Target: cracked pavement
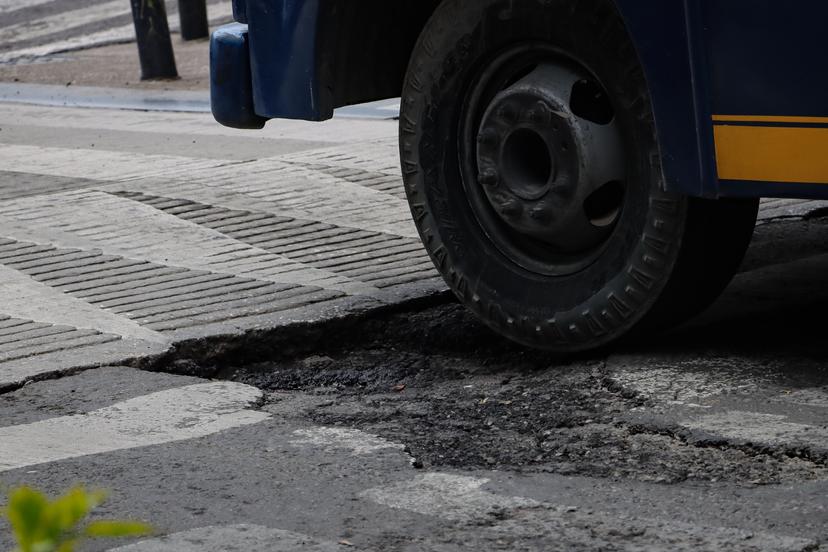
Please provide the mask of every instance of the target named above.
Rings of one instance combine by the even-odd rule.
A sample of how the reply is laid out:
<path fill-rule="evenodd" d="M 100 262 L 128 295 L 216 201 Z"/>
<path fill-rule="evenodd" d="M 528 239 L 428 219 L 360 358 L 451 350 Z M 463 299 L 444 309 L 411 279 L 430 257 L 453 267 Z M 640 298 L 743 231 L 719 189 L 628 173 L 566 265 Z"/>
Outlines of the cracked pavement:
<path fill-rule="evenodd" d="M 146 520 L 159 534 L 141 542 L 89 542 L 83 550 L 155 551 L 300 550 L 320 551 L 595 550 L 828 551 L 828 373 L 825 329 L 828 226 L 824 202 L 766 200 L 751 249 L 737 278 L 713 308 L 682 328 L 567 359 L 523 348 L 495 336 L 448 296 L 418 242 L 403 199 L 392 121 L 336 120 L 320 126 L 288 122 L 270 127 L 256 138 L 219 128 L 205 115 L 0 105 L 0 489 L 26 483 L 55 494 L 78 482 L 112 491 L 99 515 Z M 8 527 L 0 522 L 0 549 L 11 549 Z"/>
<path fill-rule="evenodd" d="M 770 220 L 760 227 L 743 271 L 711 310 L 689 324 L 664 335 L 624 343 L 609 351 L 564 359 L 516 346 L 493 335 L 456 304 L 445 301 L 297 330 L 258 349 L 234 342 L 206 357 L 203 351 L 184 351 L 147 371 L 112 366 L 28 385 L 0 396 L 0 480 L 5 486 L 28 482 L 55 492 L 78 481 L 113 490 L 101 514 L 151 521 L 162 534 L 142 542 L 90 543 L 86 550 L 162 551 L 183 550 L 558 550 L 653 550 L 825 551 L 828 534 L 828 371 L 821 315 L 828 303 L 821 277 L 828 261 L 822 236 L 828 220 L 815 216 Z M 0 527 L 0 549 L 11 545 Z"/>

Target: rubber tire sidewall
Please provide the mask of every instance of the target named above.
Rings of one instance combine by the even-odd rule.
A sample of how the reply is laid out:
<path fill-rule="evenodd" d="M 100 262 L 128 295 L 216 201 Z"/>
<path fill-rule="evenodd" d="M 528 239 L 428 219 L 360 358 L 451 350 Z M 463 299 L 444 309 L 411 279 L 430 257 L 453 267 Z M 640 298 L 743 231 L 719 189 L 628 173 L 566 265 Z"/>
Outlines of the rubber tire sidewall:
<path fill-rule="evenodd" d="M 526 345 L 569 352 L 601 346 L 629 331 L 649 310 L 668 281 L 680 248 L 687 209 L 687 198 L 664 191 L 655 127 L 644 76 L 621 19 L 609 0 L 524 0 L 445 0 L 438 8 L 415 46 L 404 87 L 400 125 L 402 165 L 408 198 L 418 230 L 436 266 L 458 297 L 496 331 Z M 604 256 L 578 274 L 561 277 L 541 275 L 523 269 L 502 255 L 483 231 L 466 198 L 460 174 L 457 143 L 462 102 L 477 71 L 489 55 L 518 41 L 541 40 L 577 55 L 600 78 L 614 99 L 629 151 L 629 166 L 639 193 L 637 201 L 627 204 Z"/>

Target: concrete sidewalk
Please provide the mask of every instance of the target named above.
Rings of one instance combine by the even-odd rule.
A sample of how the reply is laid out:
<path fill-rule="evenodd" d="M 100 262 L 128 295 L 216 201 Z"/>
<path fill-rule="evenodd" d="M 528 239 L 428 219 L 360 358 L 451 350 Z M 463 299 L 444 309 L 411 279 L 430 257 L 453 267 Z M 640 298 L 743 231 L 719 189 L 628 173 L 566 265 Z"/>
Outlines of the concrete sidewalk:
<path fill-rule="evenodd" d="M 0 105 L 0 388 L 8 388 L 47 373 L 150 357 L 183 342 L 338 317 L 440 292 L 445 289 L 424 252 L 409 214 L 400 180 L 394 121 L 336 120 L 322 124 L 276 122 L 260 133 L 239 132 L 217 126 L 209 115 Z"/>

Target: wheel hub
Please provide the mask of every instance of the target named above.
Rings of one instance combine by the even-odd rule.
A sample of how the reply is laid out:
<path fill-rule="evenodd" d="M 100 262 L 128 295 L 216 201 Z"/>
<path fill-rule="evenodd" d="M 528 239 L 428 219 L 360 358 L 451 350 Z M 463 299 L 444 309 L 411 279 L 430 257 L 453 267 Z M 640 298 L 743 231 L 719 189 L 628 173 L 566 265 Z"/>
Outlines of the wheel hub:
<path fill-rule="evenodd" d="M 608 237 L 620 211 L 620 200 L 614 196 L 615 206 L 601 200 L 601 189 L 623 177 L 623 151 L 617 128 L 611 122 L 591 120 L 572 110 L 578 83 L 589 82 L 589 77 L 567 66 L 545 63 L 492 99 L 481 120 L 477 137 L 477 159 L 478 179 L 488 201 L 500 220 L 519 234 L 535 238 L 565 253 L 579 252 L 596 247 Z"/>

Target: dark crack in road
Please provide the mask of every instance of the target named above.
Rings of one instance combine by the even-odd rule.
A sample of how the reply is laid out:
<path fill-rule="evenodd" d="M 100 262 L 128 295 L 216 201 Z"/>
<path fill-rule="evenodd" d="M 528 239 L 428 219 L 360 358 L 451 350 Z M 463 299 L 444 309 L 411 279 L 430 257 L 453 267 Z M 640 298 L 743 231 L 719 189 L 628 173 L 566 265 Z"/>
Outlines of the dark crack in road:
<path fill-rule="evenodd" d="M 348 335 L 310 355 L 226 371 L 230 378 L 271 391 L 299 391 L 324 399 L 300 414 L 318 424 L 353 427 L 405 444 L 420 466 L 465 469 L 503 469 L 674 483 L 686 481 L 729 482 L 756 485 L 826 478 L 825 466 L 781 452 L 747 450 L 722 444 L 689 443 L 680 437 L 627 423 L 623 414 L 647 405 L 647 399 L 616 384 L 601 357 L 581 357 L 563 360 L 547 353 L 527 350 L 498 338 L 458 305 L 448 305 L 416 313 L 398 314 L 370 322 L 355 335 Z"/>

